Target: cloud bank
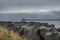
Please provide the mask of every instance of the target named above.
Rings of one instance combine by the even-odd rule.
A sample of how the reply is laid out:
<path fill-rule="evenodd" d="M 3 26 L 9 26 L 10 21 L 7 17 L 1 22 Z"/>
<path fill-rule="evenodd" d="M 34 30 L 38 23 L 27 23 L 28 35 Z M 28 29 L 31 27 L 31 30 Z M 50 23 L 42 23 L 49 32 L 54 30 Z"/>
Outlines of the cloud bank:
<path fill-rule="evenodd" d="M 0 0 L 0 19 L 3 20 L 14 20 L 15 19 L 16 20 L 20 19 L 21 18 L 55 18 L 53 19 L 58 18 L 60 18 L 60 0 Z M 22 16 L 21 17 L 21 15 L 22 15 Z M 13 19 L 13 18 L 14 18 L 14 19 Z"/>

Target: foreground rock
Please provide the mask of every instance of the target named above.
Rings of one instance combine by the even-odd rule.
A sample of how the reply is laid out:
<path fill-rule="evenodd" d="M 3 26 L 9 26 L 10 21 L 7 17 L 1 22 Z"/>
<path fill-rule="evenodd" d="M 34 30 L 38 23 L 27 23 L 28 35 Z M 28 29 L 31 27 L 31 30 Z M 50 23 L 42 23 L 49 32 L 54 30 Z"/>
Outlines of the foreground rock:
<path fill-rule="evenodd" d="M 0 22 L 0 25 L 4 26 L 2 25 L 7 26 L 8 29 L 9 27 L 9 30 L 13 30 L 15 32 L 19 33 L 21 37 L 22 35 L 23 37 L 28 39 L 26 40 L 59 40 L 60 36 L 59 34 L 60 34 L 56 29 L 54 24 L 49 25 L 48 23 L 44 23 L 36 22 L 30 22 L 23 21 L 19 22 Z"/>

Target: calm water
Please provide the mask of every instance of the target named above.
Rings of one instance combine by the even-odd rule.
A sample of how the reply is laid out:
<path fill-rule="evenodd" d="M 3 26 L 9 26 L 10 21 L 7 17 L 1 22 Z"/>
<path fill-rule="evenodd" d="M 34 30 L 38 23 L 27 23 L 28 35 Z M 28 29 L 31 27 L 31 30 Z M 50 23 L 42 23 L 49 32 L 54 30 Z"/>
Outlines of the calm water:
<path fill-rule="evenodd" d="M 56 29 L 57 28 L 60 28 L 60 21 L 38 21 L 42 23 L 54 24 L 55 24 Z"/>

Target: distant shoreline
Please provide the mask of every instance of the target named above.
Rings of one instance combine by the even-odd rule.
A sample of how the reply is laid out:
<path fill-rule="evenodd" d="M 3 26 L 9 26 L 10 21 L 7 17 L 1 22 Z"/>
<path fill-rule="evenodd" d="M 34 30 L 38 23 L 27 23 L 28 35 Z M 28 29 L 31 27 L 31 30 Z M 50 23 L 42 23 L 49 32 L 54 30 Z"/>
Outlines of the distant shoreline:
<path fill-rule="evenodd" d="M 60 21 L 60 19 L 25 19 L 25 21 Z M 16 20 L 12 21 L 8 20 L 2 21 L 0 19 L 0 22 L 20 22 L 22 19 L 18 20 L 14 21 Z"/>
<path fill-rule="evenodd" d="M 35 21 L 60 21 L 60 19 L 24 19 L 28 21 L 30 20 Z"/>

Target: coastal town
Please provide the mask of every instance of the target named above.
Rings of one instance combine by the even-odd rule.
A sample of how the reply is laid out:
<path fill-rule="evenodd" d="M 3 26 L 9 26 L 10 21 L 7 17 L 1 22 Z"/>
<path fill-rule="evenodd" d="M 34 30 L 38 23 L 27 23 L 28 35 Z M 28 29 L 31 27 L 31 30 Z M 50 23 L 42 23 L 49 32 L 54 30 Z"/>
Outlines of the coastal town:
<path fill-rule="evenodd" d="M 44 23 L 36 22 L 26 21 L 23 19 L 22 21 L 18 22 L 13 22 L 9 21 L 7 22 L 3 21 L 3 23 L 1 20 L 0 25 L 5 27 L 9 29 L 10 30 L 12 30 L 17 33 L 20 34 L 21 37 L 26 38 L 26 40 L 60 40 L 60 32 L 56 30 L 55 25 L 53 24 L 49 25 L 48 23 Z"/>

